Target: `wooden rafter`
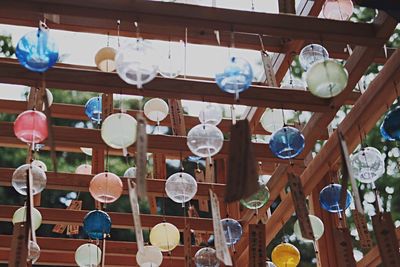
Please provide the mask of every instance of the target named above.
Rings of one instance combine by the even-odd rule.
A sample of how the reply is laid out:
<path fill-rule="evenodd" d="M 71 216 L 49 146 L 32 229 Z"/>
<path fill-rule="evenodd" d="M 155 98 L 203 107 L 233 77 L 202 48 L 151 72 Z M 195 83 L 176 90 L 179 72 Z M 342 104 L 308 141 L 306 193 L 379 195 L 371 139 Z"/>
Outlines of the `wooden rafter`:
<path fill-rule="evenodd" d="M 82 225 L 84 217 L 89 211 L 87 210 L 71 210 L 37 207 L 43 218 L 42 224 L 55 224 Z M 185 226 L 183 217 L 173 216 L 166 216 L 146 214 L 141 214 L 141 218 L 142 228 L 148 229 L 159 223 L 163 222 L 165 220 L 173 224 L 182 232 Z M 112 228 L 119 229 L 133 229 L 132 213 L 106 212 L 110 215 L 112 222 Z M 212 220 L 208 218 L 186 218 L 190 223 L 192 229 L 201 232 L 211 233 L 213 231 Z M 4 221 L 11 222 L 14 212 L 19 208 L 18 206 L 0 205 L 0 221 Z M 64 215 L 68 214 L 68 216 Z"/>
<path fill-rule="evenodd" d="M 102 139 L 101 140 L 100 130 L 96 129 L 92 129 L 76 128 L 60 126 L 54 126 L 54 132 L 56 149 L 60 151 L 69 151 L 68 148 L 75 148 L 78 152 L 80 147 L 99 147 L 101 148 L 106 146 Z M 189 148 L 187 146 L 187 139 L 186 137 L 154 135 L 149 135 L 148 140 L 148 149 L 149 153 L 155 153 L 159 152 L 167 155 L 180 155 L 181 152 L 185 156 L 191 155 Z M 15 147 L 22 147 L 26 145 L 20 141 L 14 136 L 13 129 L 13 124 L 9 122 L 0 122 L 0 144 L 4 146 Z M 275 163 L 284 162 L 284 160 L 274 157 L 267 144 L 257 144 L 253 144 L 256 157 L 260 161 Z M 220 152 L 216 157 L 227 157 L 229 148 L 229 141 L 224 141 L 224 144 Z M 292 162 L 299 165 L 303 165 L 303 158 L 299 157 Z M 128 150 L 132 155 L 135 150 L 135 146 L 128 147 Z"/>
<path fill-rule="evenodd" d="M 37 241 L 41 249 L 41 254 L 37 264 L 43 265 L 62 266 L 76 266 L 74 255 L 76 250 L 79 246 L 88 242 L 88 240 L 80 239 L 60 238 L 38 237 Z M 135 256 L 137 252 L 137 246 L 135 242 L 117 241 L 107 241 L 106 258 L 106 266 L 114 267 L 129 266 L 137 266 L 136 263 Z M 164 254 L 164 261 L 162 266 L 168 267 L 183 266 L 184 264 L 184 255 L 183 246 L 178 246 L 170 256 Z M 11 236 L 7 235 L 0 235 L 0 263 L 8 263 L 8 254 L 10 250 Z M 200 247 L 196 246 L 192 246 L 192 257 Z"/>
<path fill-rule="evenodd" d="M 258 35 L 265 35 L 283 38 L 332 41 L 347 44 L 376 45 L 384 41 L 374 36 L 375 29 L 371 24 L 327 20 L 319 18 L 243 11 L 173 3 L 162 3 L 158 1 L 149 1 L 141 0 L 131 1 L 117 0 L 112 2 L 101 0 L 74 1 L 60 0 L 55 1 L 45 0 L 25 0 L 16 2 L 11 0 L 5 0 L 0 17 L 10 23 L 21 23 L 25 20 L 36 21 L 43 17 L 44 13 L 59 15 L 60 25 L 53 25 L 57 28 L 64 24 L 66 28 L 84 30 L 88 28 L 93 28 L 98 32 L 106 33 L 116 29 L 116 21 L 120 20 L 127 23 L 121 26 L 125 32 L 131 32 L 131 36 L 135 35 L 134 21 L 139 22 L 140 32 L 146 38 L 165 36 L 179 40 L 183 39 L 186 27 L 193 35 L 194 41 L 210 44 L 217 45 L 214 31 L 218 30 L 222 32 L 221 41 L 224 45 L 230 45 L 230 32 L 245 34 L 244 38 L 256 38 L 259 47 Z M 235 41 L 235 46 L 240 47 L 240 39 Z"/>
<path fill-rule="evenodd" d="M 202 101 L 215 102 L 223 104 L 237 104 L 231 94 L 225 93 L 219 90 L 215 82 L 177 78 L 173 79 L 158 77 L 148 84 L 144 85 L 144 89 L 137 89 L 136 86 L 129 85 L 122 81 L 116 73 L 106 73 L 98 71 L 95 67 L 90 67 L 80 66 L 65 64 L 58 64 L 47 72 L 46 83 L 47 87 L 67 90 L 88 91 L 102 93 L 111 93 L 131 95 L 140 95 L 148 97 L 154 97 L 169 98 L 173 96 L 178 99 L 195 100 Z M 280 88 L 254 85 L 240 95 L 240 103 L 242 105 L 300 110 L 325 112 L 330 110 L 330 100 L 319 98 L 304 90 L 290 89 L 283 90 Z M 24 68 L 16 60 L 10 59 L 0 59 L 0 82 L 5 83 L 18 84 L 30 86 L 36 86 L 40 79 L 39 75 Z M 352 99 L 349 103 L 353 102 L 357 95 Z"/>

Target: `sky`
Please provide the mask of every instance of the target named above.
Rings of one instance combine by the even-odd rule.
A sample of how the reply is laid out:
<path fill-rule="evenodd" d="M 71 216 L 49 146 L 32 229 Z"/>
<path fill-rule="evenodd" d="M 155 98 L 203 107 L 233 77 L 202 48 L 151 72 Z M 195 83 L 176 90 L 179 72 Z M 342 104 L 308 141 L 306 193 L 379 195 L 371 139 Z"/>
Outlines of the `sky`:
<path fill-rule="evenodd" d="M 166 57 L 170 48 L 174 64 L 179 65 L 183 75 L 184 73 L 183 66 L 186 61 L 186 75 L 191 76 L 214 78 L 215 74 L 221 71 L 228 60 L 230 55 L 236 55 L 245 58 L 252 66 L 255 77 L 261 77 L 263 73 L 262 66 L 259 64 L 261 60 L 259 51 L 238 49 L 230 49 L 213 46 L 187 44 L 185 59 L 184 55 L 184 43 L 172 43 L 161 41 L 151 41 L 153 48 L 160 57 Z M 95 34 L 70 32 L 66 31 L 51 30 L 51 34 L 58 44 L 61 57 L 63 62 L 72 64 L 94 66 L 94 57 L 96 52 L 107 44 L 107 36 Z M 178 0 L 175 2 L 189 3 L 212 6 L 214 2 L 217 7 L 245 10 L 251 11 L 252 4 L 252 0 Z M 26 91 L 26 86 L 0 84 L 0 98 L 7 99 L 24 99 L 22 94 Z M 0 34 L 11 34 L 15 46 L 20 38 L 27 33 L 34 30 L 34 28 L 0 24 Z M 254 0 L 254 10 L 259 12 L 278 13 L 277 1 L 273 0 Z M 190 115 L 197 116 L 204 104 L 198 102 L 188 101 L 183 101 L 184 106 Z M 117 42 L 116 37 L 110 37 L 110 45 L 116 48 Z M 121 48 L 126 43 L 133 40 L 121 37 Z M 246 107 L 238 106 L 236 110 L 237 114 L 241 114 Z M 224 104 L 224 108 L 228 114 L 229 106 Z"/>

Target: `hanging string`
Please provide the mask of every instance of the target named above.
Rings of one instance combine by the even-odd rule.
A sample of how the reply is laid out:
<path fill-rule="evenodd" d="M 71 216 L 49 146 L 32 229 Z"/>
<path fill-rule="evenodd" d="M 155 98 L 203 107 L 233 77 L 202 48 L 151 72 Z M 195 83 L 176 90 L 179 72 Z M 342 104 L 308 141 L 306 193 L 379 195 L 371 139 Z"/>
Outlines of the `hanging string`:
<path fill-rule="evenodd" d="M 117 43 L 119 49 L 120 46 L 120 27 L 121 21 L 119 20 L 117 20 Z"/>
<path fill-rule="evenodd" d="M 184 79 L 186 79 L 187 69 L 187 52 L 188 36 L 188 29 L 189 28 L 185 27 L 185 33 L 184 50 Z"/>
<path fill-rule="evenodd" d="M 251 0 L 251 10 L 254 11 L 255 9 L 255 7 L 254 0 Z"/>

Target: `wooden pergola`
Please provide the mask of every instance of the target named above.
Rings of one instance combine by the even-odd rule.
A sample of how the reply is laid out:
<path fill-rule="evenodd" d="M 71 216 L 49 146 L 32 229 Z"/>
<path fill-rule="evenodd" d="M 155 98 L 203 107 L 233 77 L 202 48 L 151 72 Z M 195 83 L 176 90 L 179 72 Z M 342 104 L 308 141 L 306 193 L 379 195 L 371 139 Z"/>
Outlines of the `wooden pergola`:
<path fill-rule="evenodd" d="M 39 19 L 46 17 L 57 18 L 46 22 L 50 28 L 78 32 L 116 35 L 116 21 L 121 19 L 120 36 L 136 37 L 132 22 L 137 22 L 140 28 L 140 35 L 146 39 L 180 41 L 187 34 L 187 42 L 201 45 L 230 46 L 232 33 L 235 33 L 235 47 L 256 50 L 261 50 L 260 37 L 265 49 L 274 53 L 272 60 L 277 82 L 281 82 L 288 70 L 294 56 L 298 54 L 303 46 L 310 43 L 323 43 L 332 58 L 344 59 L 349 76 L 347 88 L 339 95 L 331 99 L 317 98 L 307 91 L 275 87 L 264 84 L 255 84 L 248 90 L 240 95 L 240 104 L 248 106 L 241 119 L 249 120 L 253 134 L 266 134 L 259 122 L 265 108 L 277 108 L 312 112 L 311 119 L 301 129 L 306 141 L 303 153 L 294 159 L 291 167 L 287 161 L 276 158 L 265 144 L 253 144 L 255 156 L 262 164 L 262 173 L 272 175 L 267 185 L 271 195 L 269 202 L 255 216 L 253 211 L 241 209 L 239 203 L 221 205 L 221 214 L 226 214 L 228 208 L 230 217 L 242 222 L 244 235 L 236 246 L 236 253 L 232 254 L 235 266 L 248 266 L 249 250 L 249 225 L 262 221 L 266 230 L 266 246 L 270 243 L 293 214 L 294 208 L 292 197 L 286 192 L 287 174 L 289 170 L 299 174 L 313 214 L 321 218 L 325 225 L 325 235 L 317 241 L 319 266 L 338 266 L 333 252 L 333 216 L 320 209 L 318 197 L 319 192 L 330 180 L 330 172 L 336 169 L 340 159 L 339 138 L 327 130 L 339 109 L 344 105 L 352 105 L 351 110 L 339 126 L 351 152 L 361 143 L 359 131 L 369 132 L 397 97 L 393 84 L 400 81 L 400 50 L 388 48 L 386 54 L 383 47 L 398 24 L 394 19 L 383 12 L 379 13 L 371 24 L 328 20 L 317 17 L 321 10 L 324 0 L 302 0 L 297 8 L 297 14 L 270 14 L 154 1 L 100 0 L 73 1 L 67 0 L 3 0 L 0 12 L 0 23 L 36 27 Z M 104 73 L 92 67 L 64 64 L 58 64 L 46 73 L 46 86 L 52 88 L 112 94 L 140 95 L 148 97 L 174 98 L 177 106 L 181 99 L 214 102 L 224 104 L 236 104 L 232 96 L 219 90 L 213 81 L 198 77 L 167 79 L 158 76 L 141 90 L 122 81 L 116 73 Z M 164 220 L 162 215 L 157 215 L 156 197 L 163 197 L 166 172 L 165 160 L 191 155 L 186 143 L 186 131 L 198 123 L 197 118 L 184 115 L 182 124 L 176 125 L 171 115 L 161 124 L 178 130 L 174 136 L 149 135 L 148 149 L 155 161 L 154 177 L 150 177 L 147 182 L 150 199 L 151 214 L 141 216 L 142 226 L 147 229 Z M 55 150 L 69 152 L 80 152 L 80 147 L 93 147 L 93 173 L 103 171 L 106 146 L 100 136 L 100 130 L 53 126 Z M 59 266 L 75 266 L 74 251 L 84 240 L 74 239 L 38 237 L 42 253 L 37 264 Z M 195 198 L 206 203 L 209 199 L 209 188 L 213 189 L 222 204 L 227 178 L 229 141 L 225 141 L 222 150 L 215 158 L 215 174 L 209 180 L 198 183 L 198 191 Z M 41 86 L 41 75 L 24 69 L 15 59 L 2 58 L 0 62 L 0 82 L 35 87 Z M 92 175 L 47 172 L 47 189 L 66 190 L 87 192 Z M 106 266 L 136 266 L 135 257 L 137 246 L 132 242 L 108 241 L 106 252 Z M 86 211 L 64 210 L 38 207 L 43 216 L 44 223 L 55 224 L 81 225 Z M 83 106 L 55 102 L 50 109 L 54 118 L 86 120 Z M 0 146 L 22 148 L 27 146 L 14 136 L 12 123 L 0 121 Z M 353 90 L 372 62 L 385 65 L 363 93 Z M 211 218 L 187 218 L 191 229 L 197 233 L 212 233 L 213 229 Z M 114 229 L 133 229 L 131 214 L 110 212 Z M 27 103 L 23 101 L 0 100 L 0 112 L 18 114 L 26 109 Z M 185 266 L 184 244 L 175 249 L 171 260 L 165 260 L 162 266 Z M 376 266 L 380 261 L 379 251 L 375 246 L 356 266 Z M 0 262 L 6 263 L 9 257 L 11 236 L 0 235 Z M 10 221 L 17 206 L 0 205 L 0 221 Z M 0 168 L 0 185 L 10 187 L 13 169 Z M 183 217 L 167 216 L 167 220 L 184 232 L 185 224 Z M 318 140 L 327 140 L 314 159 L 311 153 Z M 224 119 L 218 127 L 225 133 L 230 130 L 231 120 Z M 270 206 L 279 198 L 280 203 L 271 215 Z M 121 151 L 110 149 L 110 155 L 121 155 Z M 192 257 L 200 247 L 192 246 Z M 138 110 L 127 110 L 131 115 L 136 114 Z M 215 31 L 219 31 L 219 44 L 215 36 Z M 136 149 L 133 145 L 129 150 L 132 155 Z M 124 194 L 127 194 L 127 184 L 124 184 Z M 51 148 L 47 142 L 44 151 Z M 348 47 L 354 51 L 349 56 Z"/>

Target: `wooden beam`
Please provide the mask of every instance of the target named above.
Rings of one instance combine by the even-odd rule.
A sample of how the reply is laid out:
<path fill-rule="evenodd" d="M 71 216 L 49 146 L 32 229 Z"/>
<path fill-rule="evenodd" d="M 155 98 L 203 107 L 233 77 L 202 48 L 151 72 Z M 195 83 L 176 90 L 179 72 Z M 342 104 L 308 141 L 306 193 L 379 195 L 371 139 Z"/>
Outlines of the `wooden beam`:
<path fill-rule="evenodd" d="M 232 95 L 221 91 L 213 81 L 205 81 L 185 79 L 179 78 L 173 79 L 157 77 L 151 82 L 145 85 L 143 89 L 138 89 L 134 86 L 126 84 L 116 73 L 105 73 L 100 71 L 93 67 L 89 67 L 65 64 L 59 64 L 47 71 L 46 80 L 47 87 L 67 90 L 88 91 L 102 93 L 113 93 L 131 95 L 140 95 L 148 97 L 155 97 L 168 98 L 172 95 L 177 99 L 195 100 L 202 101 L 215 102 L 223 104 L 237 104 Z M 285 89 L 263 86 L 254 85 L 248 90 L 240 94 L 240 104 L 242 105 L 300 110 L 315 111 L 322 112 L 330 110 L 330 100 L 316 97 L 307 91 L 294 89 Z M 40 81 L 40 75 L 24 68 L 14 59 L 6 59 L 2 58 L 0 61 L 0 83 L 7 83 L 34 86 Z"/>
<path fill-rule="evenodd" d="M 38 237 L 37 241 L 41 249 L 41 254 L 39 260 L 35 265 L 68 266 L 76 266 L 74 255 L 77 248 L 81 245 L 89 242 L 88 240 L 82 239 L 59 238 L 43 237 Z M 136 242 L 118 241 L 107 241 L 106 252 L 106 266 L 137 266 L 135 257 L 138 250 Z M 183 246 L 181 245 L 175 248 L 170 256 L 163 255 L 165 257 L 161 267 L 166 267 L 183 266 L 184 260 Z M 0 235 L 0 263 L 8 263 L 8 255 L 11 245 L 11 235 Z M 202 247 L 192 246 L 192 257 Z"/>
<path fill-rule="evenodd" d="M 105 148 L 106 146 L 102 140 L 100 134 L 100 130 L 96 129 L 92 129 L 76 128 L 60 126 L 53 126 L 56 148 L 57 150 L 66 151 L 63 149 L 70 148 L 90 147 L 95 148 Z M 191 155 L 186 143 L 186 137 L 169 136 L 159 135 L 149 135 L 148 140 L 148 149 L 149 153 L 164 153 L 166 156 L 171 155 L 179 155 L 183 152 L 183 156 Z M 17 147 L 26 145 L 15 137 L 13 131 L 13 123 L 7 122 L 0 122 L 0 145 L 5 146 Z M 257 160 L 278 163 L 287 161 L 274 157 L 267 144 L 253 144 Z M 229 141 L 224 141 L 224 144 L 221 150 L 216 157 L 216 158 L 228 156 Z M 298 157 L 292 161 L 296 164 L 303 165 L 303 157 Z M 136 148 L 134 145 L 128 148 L 129 153 L 132 155 Z"/>
<path fill-rule="evenodd" d="M 387 106 L 390 106 L 396 98 L 396 93 L 393 82 L 399 82 L 400 66 L 400 52 L 398 49 L 386 64 L 375 79 L 371 83 L 365 93 L 361 96 L 352 109 L 339 126 L 351 152 L 361 141 L 358 126 L 359 125 L 364 132 L 369 132 L 372 128 L 376 126 L 376 121 L 386 112 Z M 330 169 L 340 159 L 340 154 L 337 135 L 333 134 L 317 155 L 307 167 L 301 176 L 305 193 L 307 196 L 312 191 Z M 279 222 L 286 222 L 294 211 L 291 196 L 289 195 L 283 200 L 267 222 L 267 226 L 269 230 L 267 237 L 268 244 L 279 231 L 283 223 Z"/>
<path fill-rule="evenodd" d="M 298 39 L 331 41 L 348 44 L 369 45 L 375 46 L 383 41 L 374 36 L 375 30 L 371 24 L 345 21 L 335 21 L 312 17 L 295 16 L 288 14 L 273 14 L 257 12 L 252 12 L 200 6 L 175 3 L 164 3 L 157 1 L 150 1 L 140 0 L 132 1 L 116 0 L 111 3 L 107 1 L 89 0 L 80 2 L 63 0 L 37 0 L 33 2 L 28 0 L 22 0 L 17 2 L 10 0 L 4 0 L 4 6 L 1 11 L 0 16 L 12 23 L 25 19 L 37 20 L 43 17 L 43 13 L 59 15 L 60 26 L 65 24 L 66 29 L 69 25 L 75 28 L 96 28 L 98 33 L 102 27 L 104 35 L 112 29 L 116 30 L 116 21 L 120 20 L 127 23 L 123 27 L 124 31 L 130 30 L 134 34 L 133 22 L 138 22 L 141 34 L 146 37 L 171 35 L 175 40 L 183 39 L 186 27 L 193 35 L 196 42 L 218 45 L 213 31 L 217 30 L 225 34 L 221 36 L 221 41 L 225 46 L 230 44 L 229 32 L 242 33 L 258 38 L 258 34 L 286 38 Z"/>
<path fill-rule="evenodd" d="M 37 207 L 43 218 L 42 224 L 55 224 L 82 225 L 84 216 L 90 211 L 86 210 L 72 210 Z M 119 229 L 133 229 L 133 224 L 132 215 L 128 213 L 107 212 L 111 218 L 112 222 L 112 228 Z M 208 218 L 186 218 L 190 221 L 191 229 L 196 231 L 209 233 L 213 232 L 212 220 Z M 145 214 L 141 214 L 141 218 L 142 228 L 149 229 L 155 225 L 164 221 L 164 216 Z M 11 222 L 14 212 L 21 207 L 17 206 L 5 205 L 0 205 L 0 221 Z M 165 220 L 176 226 L 180 231 L 184 230 L 185 225 L 183 217 L 173 216 L 165 216 Z"/>
<path fill-rule="evenodd" d="M 94 175 L 87 175 L 67 173 L 57 172 L 59 173 L 50 172 L 46 172 L 47 180 L 46 189 L 57 190 L 66 190 L 82 192 L 88 192 L 90 182 Z M 209 199 L 209 189 L 212 185 L 213 190 L 219 197 L 223 198 L 225 191 L 225 184 L 213 183 L 204 183 L 198 182 L 198 187 L 197 192 L 194 198 Z M 165 179 L 147 179 L 148 192 L 156 194 L 158 196 L 163 196 L 165 193 Z M 15 169 L 7 168 L 0 168 L 0 185 L 10 187 L 11 185 L 11 178 Z M 121 177 L 123 184 L 123 194 L 128 196 L 128 186 L 125 178 Z"/>
<path fill-rule="evenodd" d="M 364 255 L 364 256 L 361 260 L 357 262 L 357 267 L 369 267 L 378 266 L 381 264 L 382 260 L 379 252 L 379 248 L 376 246 L 374 246 L 368 253 Z M 399 246 L 400 244 L 400 227 L 397 227 L 396 230 L 396 234 L 397 238 L 399 241 Z"/>

